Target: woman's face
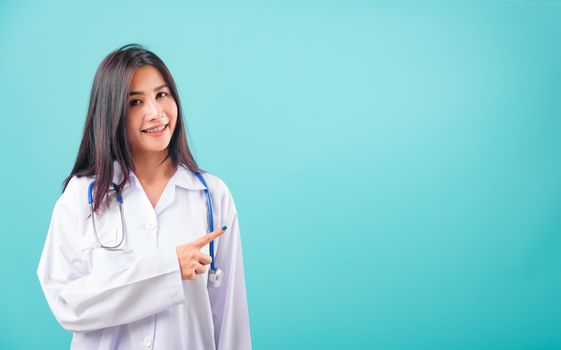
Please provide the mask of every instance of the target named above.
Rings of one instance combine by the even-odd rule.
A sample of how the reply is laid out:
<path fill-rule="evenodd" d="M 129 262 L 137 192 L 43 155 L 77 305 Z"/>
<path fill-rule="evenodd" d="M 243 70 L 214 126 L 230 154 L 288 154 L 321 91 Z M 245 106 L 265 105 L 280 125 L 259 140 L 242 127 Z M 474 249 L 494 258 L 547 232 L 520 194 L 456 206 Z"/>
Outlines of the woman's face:
<path fill-rule="evenodd" d="M 177 105 L 171 93 L 158 69 L 149 65 L 145 65 L 136 70 L 132 79 L 130 87 L 130 93 L 128 99 L 129 109 L 127 115 L 127 123 L 126 127 L 129 146 L 133 154 L 149 152 L 160 152 L 167 149 L 177 122 Z"/>

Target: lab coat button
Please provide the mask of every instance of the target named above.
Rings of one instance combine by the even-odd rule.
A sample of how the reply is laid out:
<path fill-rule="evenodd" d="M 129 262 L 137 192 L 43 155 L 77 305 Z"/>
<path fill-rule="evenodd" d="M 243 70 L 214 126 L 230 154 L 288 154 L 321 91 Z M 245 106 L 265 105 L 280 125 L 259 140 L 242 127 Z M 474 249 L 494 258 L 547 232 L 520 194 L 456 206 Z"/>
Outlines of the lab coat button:
<path fill-rule="evenodd" d="M 146 229 L 150 230 L 154 230 L 156 227 L 156 223 L 153 221 L 150 220 L 146 222 Z"/>
<path fill-rule="evenodd" d="M 148 336 L 147 335 L 144 339 L 144 344 L 146 348 L 150 348 L 152 345 L 152 341 L 150 337 Z"/>

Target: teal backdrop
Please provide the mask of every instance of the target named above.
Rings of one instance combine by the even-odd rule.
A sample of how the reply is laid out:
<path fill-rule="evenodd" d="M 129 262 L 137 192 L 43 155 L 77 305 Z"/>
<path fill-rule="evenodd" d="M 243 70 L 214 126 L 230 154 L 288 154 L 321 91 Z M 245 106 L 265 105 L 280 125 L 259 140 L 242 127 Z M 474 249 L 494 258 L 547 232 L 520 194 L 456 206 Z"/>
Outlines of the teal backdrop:
<path fill-rule="evenodd" d="M 142 43 L 165 61 L 177 82 L 184 109 L 190 143 L 202 168 L 223 178 L 233 193 L 240 217 L 253 348 L 261 349 L 561 349 L 561 1 L 480 1 L 458 2 L 296 1 L 0 1 L 0 106 L 2 110 L 1 232 L 0 349 L 65 349 L 72 338 L 53 318 L 35 275 L 54 204 L 75 159 L 86 114 L 92 79 L 99 63 L 111 51 L 130 42 Z"/>

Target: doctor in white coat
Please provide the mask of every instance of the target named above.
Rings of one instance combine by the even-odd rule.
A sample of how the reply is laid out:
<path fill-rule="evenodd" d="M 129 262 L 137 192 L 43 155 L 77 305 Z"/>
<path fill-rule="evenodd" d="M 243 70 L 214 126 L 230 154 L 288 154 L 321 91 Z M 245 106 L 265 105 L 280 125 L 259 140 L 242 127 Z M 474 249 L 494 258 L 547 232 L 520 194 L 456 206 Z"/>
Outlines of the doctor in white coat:
<path fill-rule="evenodd" d="M 250 349 L 251 345 L 239 224 L 235 205 L 230 191 L 221 178 L 199 169 L 188 147 L 178 94 L 172 77 L 164 63 L 153 53 L 136 44 L 126 45 L 107 56 L 100 65 L 94 79 L 83 137 L 75 166 L 65 182 L 65 189 L 55 205 L 37 273 L 49 306 L 60 325 L 73 333 L 71 349 Z M 217 289 L 208 285 L 209 244 L 214 239 L 215 265 L 224 272 L 223 282 Z M 209 221 L 203 183 L 194 175 L 199 171 L 206 182 L 212 201 L 215 230 L 209 234 Z M 93 217 L 88 202 L 88 188 L 93 180 Z M 117 200 L 117 192 L 122 198 L 122 219 Z M 119 246 L 114 251 L 99 246 L 99 242 L 105 246 Z M 224 142 L 217 136 L 215 142 Z"/>

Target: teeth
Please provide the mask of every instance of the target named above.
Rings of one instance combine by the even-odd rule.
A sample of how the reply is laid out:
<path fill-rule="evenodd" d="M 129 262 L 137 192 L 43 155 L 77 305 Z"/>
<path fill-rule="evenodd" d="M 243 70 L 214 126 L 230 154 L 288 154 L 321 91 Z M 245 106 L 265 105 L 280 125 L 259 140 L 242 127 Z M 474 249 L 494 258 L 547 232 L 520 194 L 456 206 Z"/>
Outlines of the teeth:
<path fill-rule="evenodd" d="M 143 131 L 149 133 L 159 132 L 163 130 L 167 125 L 164 125 L 160 126 L 161 127 L 145 130 Z"/>

